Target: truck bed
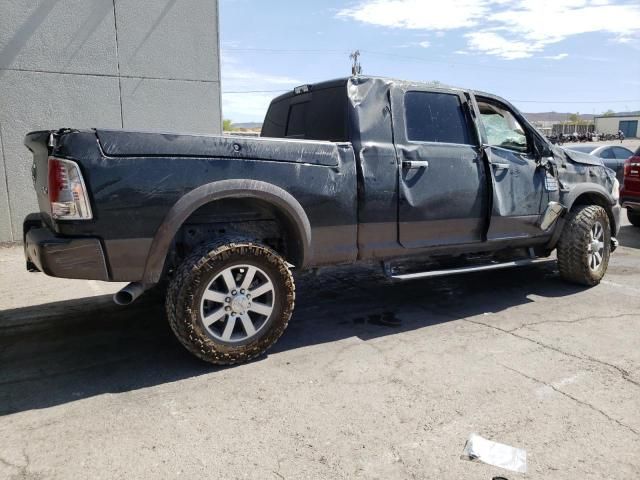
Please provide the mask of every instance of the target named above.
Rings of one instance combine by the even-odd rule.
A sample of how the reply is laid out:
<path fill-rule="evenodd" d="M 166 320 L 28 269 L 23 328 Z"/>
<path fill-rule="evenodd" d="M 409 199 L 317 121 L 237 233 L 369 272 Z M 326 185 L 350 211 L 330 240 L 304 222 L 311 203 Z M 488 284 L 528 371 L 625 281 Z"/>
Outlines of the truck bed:
<path fill-rule="evenodd" d="M 297 140 L 253 137 L 140 132 L 130 131 L 97 129 L 96 135 L 103 151 L 106 156 L 115 157 L 156 157 L 160 156 L 177 157 L 221 158 L 256 159 L 283 162 L 293 162 L 334 167 L 338 166 L 338 157 L 336 153 L 336 144 L 324 141 Z"/>
<path fill-rule="evenodd" d="M 99 279 L 117 281 L 157 280 L 162 270 L 166 254 L 183 224 L 194 224 L 197 230 L 204 223 L 213 225 L 230 221 L 255 223 L 278 219 L 295 224 L 303 233 L 304 243 L 299 246 L 300 267 L 356 260 L 357 254 L 357 232 L 356 165 L 352 144 L 321 141 L 143 132 L 95 129 L 89 130 L 62 129 L 55 131 L 40 131 L 27 134 L 24 144 L 33 152 L 34 162 L 32 172 L 43 224 L 55 235 L 48 243 L 77 239 L 95 239 L 104 251 L 107 272 L 101 274 Z M 55 221 L 50 217 L 47 187 L 48 157 L 68 159 L 78 164 L 87 187 L 94 217 L 87 221 Z M 239 198 L 221 211 L 208 211 L 206 204 L 222 193 L 228 198 Z M 249 217 L 237 211 L 244 197 L 253 199 L 259 210 Z M 282 212 L 275 215 L 268 204 Z"/>

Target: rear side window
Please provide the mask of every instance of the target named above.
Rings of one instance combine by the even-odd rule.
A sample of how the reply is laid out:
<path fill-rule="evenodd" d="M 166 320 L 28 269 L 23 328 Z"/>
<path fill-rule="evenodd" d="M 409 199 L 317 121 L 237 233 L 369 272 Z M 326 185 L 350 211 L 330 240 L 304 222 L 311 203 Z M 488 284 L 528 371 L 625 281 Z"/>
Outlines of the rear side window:
<path fill-rule="evenodd" d="M 615 147 L 613 148 L 616 159 L 621 159 L 625 160 L 633 155 L 634 154 L 630 151 L 624 148 L 619 147 Z"/>
<path fill-rule="evenodd" d="M 312 92 L 285 98 L 278 102 L 272 103 L 266 116 L 262 131 L 262 136 L 268 137 L 309 139 L 333 141 L 348 141 L 347 116 L 347 95 L 346 86 L 341 86 L 310 91 Z"/>
<path fill-rule="evenodd" d="M 405 111 L 407 138 L 412 141 L 463 144 L 473 144 L 469 128 L 461 102 L 458 95 L 446 93 L 411 91 L 405 94 Z"/>
<path fill-rule="evenodd" d="M 290 137 L 304 137 L 306 130 L 307 113 L 308 113 L 310 101 L 291 105 L 290 104 L 287 124 L 287 128 L 285 136 Z"/>
<path fill-rule="evenodd" d="M 276 102 L 272 102 L 265 117 L 263 124 L 261 135 L 268 137 L 284 137 L 286 128 L 289 109 L 289 102 L 286 100 Z"/>

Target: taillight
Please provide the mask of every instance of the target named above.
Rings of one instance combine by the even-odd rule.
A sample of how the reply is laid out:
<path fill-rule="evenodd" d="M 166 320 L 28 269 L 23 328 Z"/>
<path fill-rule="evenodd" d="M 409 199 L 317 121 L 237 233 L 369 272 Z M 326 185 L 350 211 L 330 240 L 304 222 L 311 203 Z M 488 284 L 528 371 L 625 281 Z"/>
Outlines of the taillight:
<path fill-rule="evenodd" d="M 48 194 L 51 210 L 52 218 L 59 220 L 87 220 L 92 218 L 92 213 L 86 188 L 80 171 L 78 166 L 75 162 L 68 160 L 51 157 L 48 160 Z"/>

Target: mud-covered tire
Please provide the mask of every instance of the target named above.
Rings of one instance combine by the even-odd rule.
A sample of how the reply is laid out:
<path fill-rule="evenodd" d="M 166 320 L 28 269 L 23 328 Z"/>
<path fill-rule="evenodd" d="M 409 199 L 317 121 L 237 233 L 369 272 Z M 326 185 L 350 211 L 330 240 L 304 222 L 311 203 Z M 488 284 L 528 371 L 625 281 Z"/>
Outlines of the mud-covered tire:
<path fill-rule="evenodd" d="M 165 306 L 170 326 L 177 338 L 184 347 L 200 359 L 214 364 L 225 365 L 246 362 L 260 355 L 275 343 L 286 329 L 294 308 L 295 298 L 295 287 L 293 277 L 285 260 L 273 250 L 258 243 L 241 239 L 224 239 L 200 248 L 187 258 L 176 271 L 167 291 Z M 253 336 L 235 343 L 226 342 L 216 336 L 203 322 L 202 306 L 203 298 L 210 283 L 227 270 L 238 265 L 247 265 L 256 267 L 273 285 L 271 301 L 272 312 Z M 225 317 L 224 321 L 228 322 L 230 317 Z"/>
<path fill-rule="evenodd" d="M 593 286 L 599 283 L 607 270 L 611 249 L 611 235 L 609 219 L 607 213 L 602 207 L 595 205 L 580 205 L 570 211 L 557 247 L 558 265 L 561 277 L 565 280 L 570 282 L 588 286 Z M 593 246 L 591 236 L 592 230 L 596 224 L 600 224 L 603 229 L 602 241 L 604 244 L 602 248 L 601 260 L 597 268 L 591 268 Z"/>
<path fill-rule="evenodd" d="M 636 227 L 640 227 L 640 212 L 631 210 L 632 209 L 627 209 L 627 217 L 629 221 L 632 225 Z"/>

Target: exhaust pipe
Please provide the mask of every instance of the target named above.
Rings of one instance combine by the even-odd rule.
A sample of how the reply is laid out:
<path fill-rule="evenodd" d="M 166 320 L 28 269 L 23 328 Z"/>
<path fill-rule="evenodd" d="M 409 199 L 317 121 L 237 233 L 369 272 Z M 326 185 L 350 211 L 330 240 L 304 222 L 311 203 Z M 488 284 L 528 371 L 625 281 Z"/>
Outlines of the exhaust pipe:
<path fill-rule="evenodd" d="M 139 282 L 132 282 L 126 286 L 116 293 L 114 295 L 113 299 L 116 304 L 124 306 L 133 303 L 140 295 L 146 291 L 146 286 Z"/>

